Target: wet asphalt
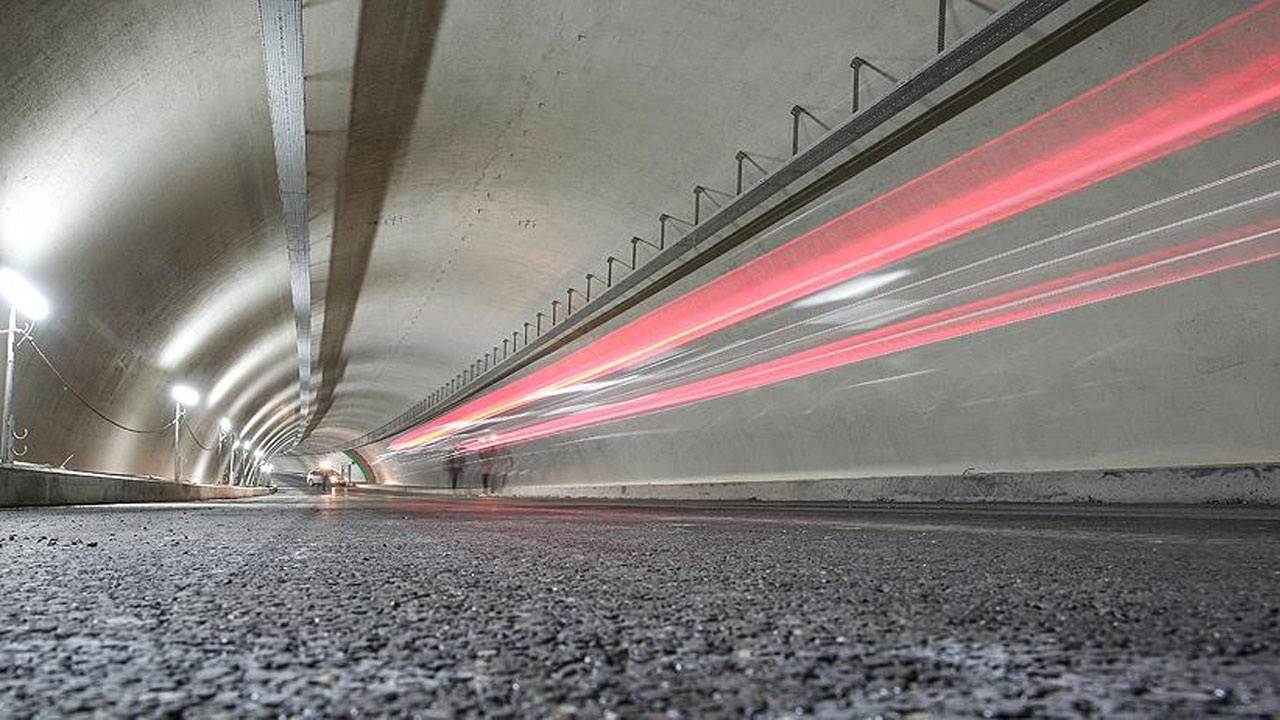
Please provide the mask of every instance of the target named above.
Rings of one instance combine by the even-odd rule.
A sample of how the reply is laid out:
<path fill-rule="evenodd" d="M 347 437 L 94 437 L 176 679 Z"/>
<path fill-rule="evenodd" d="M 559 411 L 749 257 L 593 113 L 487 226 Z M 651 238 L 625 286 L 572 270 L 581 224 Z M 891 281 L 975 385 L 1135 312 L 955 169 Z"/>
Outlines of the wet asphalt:
<path fill-rule="evenodd" d="M 1259 716 L 1280 710 L 1280 507 L 1127 507 L 635 505 L 387 497 L 290 489 L 268 498 L 183 504 L 0 510 L 0 717 L 91 715 L 225 717 L 335 716 L 660 717 L 1195 716 L 1212 713 Z"/>

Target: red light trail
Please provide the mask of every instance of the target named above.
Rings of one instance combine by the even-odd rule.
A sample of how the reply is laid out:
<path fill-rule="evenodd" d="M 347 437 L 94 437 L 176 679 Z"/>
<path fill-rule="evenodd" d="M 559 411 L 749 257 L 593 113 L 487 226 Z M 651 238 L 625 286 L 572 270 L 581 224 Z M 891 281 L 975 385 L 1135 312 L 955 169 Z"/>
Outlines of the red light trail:
<path fill-rule="evenodd" d="M 637 364 L 709 334 L 831 286 L 927 250 L 1253 121 L 1279 110 L 1280 106 L 1280 0 L 1267 0 L 1217 26 L 917 178 L 677 298 L 556 362 L 478 397 L 393 439 L 391 450 L 407 450 L 463 430 L 476 423 L 561 390 Z"/>
<path fill-rule="evenodd" d="M 1280 256 L 1280 217 L 1270 222 L 1105 265 L 894 324 L 735 371 L 624 401 L 594 407 L 552 420 L 505 432 L 494 433 L 462 443 L 463 450 L 475 450 L 518 443 L 572 430 L 748 390 L 874 358 L 1028 320 L 1175 283 Z"/>

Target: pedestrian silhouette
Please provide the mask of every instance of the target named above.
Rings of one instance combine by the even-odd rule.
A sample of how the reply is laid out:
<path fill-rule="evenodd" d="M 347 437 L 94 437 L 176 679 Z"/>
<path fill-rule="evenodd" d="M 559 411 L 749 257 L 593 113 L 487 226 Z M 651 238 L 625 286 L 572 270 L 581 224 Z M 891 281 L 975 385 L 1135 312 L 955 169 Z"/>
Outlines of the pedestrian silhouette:
<path fill-rule="evenodd" d="M 481 464 L 481 476 L 483 492 L 488 495 L 491 491 L 491 481 L 494 471 L 494 451 L 490 448 L 479 450 L 478 454 Z"/>
<path fill-rule="evenodd" d="M 465 465 L 465 460 L 461 448 L 454 447 L 446 458 L 445 464 L 450 477 L 450 490 L 456 490 Z"/>

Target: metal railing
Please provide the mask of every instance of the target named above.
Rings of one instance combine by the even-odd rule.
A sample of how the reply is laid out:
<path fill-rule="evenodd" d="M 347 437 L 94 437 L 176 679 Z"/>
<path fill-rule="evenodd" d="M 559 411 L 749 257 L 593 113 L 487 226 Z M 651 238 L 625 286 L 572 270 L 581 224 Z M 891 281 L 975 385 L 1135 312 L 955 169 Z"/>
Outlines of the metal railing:
<path fill-rule="evenodd" d="M 864 108 L 859 105 L 861 73 L 864 67 L 892 81 L 892 76 L 857 55 L 849 62 L 853 73 L 852 115 L 802 151 L 798 145 L 801 118 L 818 119 L 801 105 L 793 105 L 791 131 L 792 155 L 783 165 L 748 187 L 744 187 L 744 162 L 763 170 L 747 151 L 738 151 L 736 194 L 730 196 L 699 185 L 694 188 L 694 222 L 666 214 L 658 216 L 658 242 L 632 237 L 629 263 L 613 255 L 606 257 L 604 279 L 593 273 L 586 274 L 586 293 L 570 286 L 563 301 L 551 300 L 548 326 L 544 329 L 545 312 L 537 312 L 534 323 L 524 322 L 523 344 L 518 330 L 427 396 L 382 425 L 349 442 L 316 453 L 354 449 L 388 439 L 456 405 L 568 343 L 593 326 L 588 321 L 604 316 L 609 309 L 649 282 L 698 256 L 687 256 L 701 244 L 760 210 L 785 188 L 820 167 L 974 65 L 1069 0 L 1016 0 L 946 49 L 946 0 L 939 0 L 938 54 L 882 97 Z M 729 199 L 703 219 L 702 197 L 710 192 Z M 1147 0 L 1114 0 L 1101 2 L 1094 8 L 1128 6 L 1123 13 Z M 668 243 L 672 225 L 688 230 Z M 642 263 L 639 254 L 641 245 L 654 253 Z M 624 266 L 627 274 L 615 275 L 614 264 Z M 604 287 L 592 297 L 593 282 Z M 574 307 L 575 294 L 582 302 Z"/>

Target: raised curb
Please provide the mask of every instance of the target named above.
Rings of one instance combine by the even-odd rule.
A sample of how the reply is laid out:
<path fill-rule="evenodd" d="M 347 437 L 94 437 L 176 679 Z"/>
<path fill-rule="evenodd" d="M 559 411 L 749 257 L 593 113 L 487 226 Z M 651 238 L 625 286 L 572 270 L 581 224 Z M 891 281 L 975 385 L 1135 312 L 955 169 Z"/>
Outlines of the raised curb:
<path fill-rule="evenodd" d="M 179 483 L 148 477 L 33 467 L 12 466 L 0 468 L 0 507 L 14 507 L 122 503 L 192 501 L 203 500 L 247 498 L 270 494 L 275 491 L 271 488 Z"/>
<path fill-rule="evenodd" d="M 787 502 L 931 502 L 1092 503 L 1280 504 L 1280 464 L 1031 472 L 971 473 L 952 475 L 814 479 L 810 480 L 670 482 L 565 485 L 508 485 L 500 494 L 508 497 L 667 500 L 741 500 Z M 471 497 L 481 493 L 474 488 L 456 490 L 399 485 L 380 485 L 361 488 L 373 492 Z"/>

